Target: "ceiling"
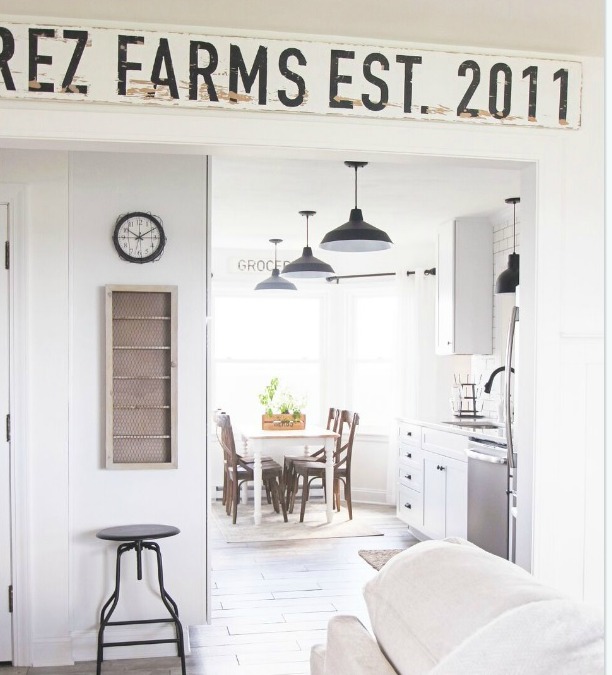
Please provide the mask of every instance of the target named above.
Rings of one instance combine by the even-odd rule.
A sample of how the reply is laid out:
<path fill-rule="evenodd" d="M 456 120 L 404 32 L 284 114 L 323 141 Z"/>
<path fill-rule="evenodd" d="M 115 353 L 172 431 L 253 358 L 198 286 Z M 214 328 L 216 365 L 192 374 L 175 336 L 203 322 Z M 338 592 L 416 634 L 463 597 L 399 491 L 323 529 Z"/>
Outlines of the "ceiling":
<path fill-rule="evenodd" d="M 376 3 L 367 0 L 311 0 L 307 2 L 295 0 L 224 0 L 156 2 L 149 0 L 131 0 L 127 2 L 102 2 L 96 0 L 9 0 L 2 0 L 2 14 L 18 17 L 35 16 L 55 17 L 85 22 L 92 21 L 130 23 L 145 26 L 153 24 L 167 26 L 203 26 L 228 31 L 252 31 L 257 35 L 273 32 L 285 35 L 297 34 L 354 38 L 374 43 L 384 40 L 418 44 L 453 45 L 470 48 L 603 56 L 605 43 L 605 0 L 460 0 L 392 0 Z"/>
<path fill-rule="evenodd" d="M 266 249 L 270 238 L 283 238 L 283 248 L 298 250 L 305 245 L 306 223 L 298 211 L 309 210 L 318 212 L 310 220 L 310 243 L 314 250 L 327 231 L 347 221 L 354 202 L 354 170 L 337 160 L 303 160 L 212 157 L 211 239 L 213 248 L 237 248 Z M 515 162 L 471 161 L 441 158 L 414 157 L 399 163 L 371 163 L 358 171 L 358 204 L 366 221 L 386 231 L 397 246 L 434 242 L 436 227 L 447 219 L 464 216 L 490 215 L 507 208 L 504 199 L 520 195 L 520 164 Z"/>

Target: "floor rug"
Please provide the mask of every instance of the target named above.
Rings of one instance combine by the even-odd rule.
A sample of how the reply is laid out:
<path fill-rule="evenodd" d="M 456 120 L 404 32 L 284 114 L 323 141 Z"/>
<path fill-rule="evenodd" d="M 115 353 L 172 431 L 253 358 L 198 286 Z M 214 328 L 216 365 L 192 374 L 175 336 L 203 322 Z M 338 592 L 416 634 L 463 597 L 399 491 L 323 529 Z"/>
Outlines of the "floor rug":
<path fill-rule="evenodd" d="M 214 522 L 226 542 L 231 543 L 266 541 L 286 541 L 290 540 L 347 537 L 383 536 L 381 532 L 375 529 L 363 519 L 359 518 L 359 509 L 353 506 L 353 520 L 348 520 L 348 511 L 344 508 L 339 512 L 334 512 L 332 523 L 327 524 L 325 504 L 308 504 L 303 524 L 299 522 L 299 512 L 296 508 L 293 514 L 288 514 L 289 522 L 285 523 L 281 514 L 276 514 L 271 505 L 262 504 L 262 521 L 260 526 L 255 526 L 253 520 L 253 506 L 240 504 L 238 510 L 237 523 L 233 526 L 231 516 L 226 515 L 224 506 L 219 502 L 213 502 L 211 512 Z"/>
<path fill-rule="evenodd" d="M 359 550 L 358 553 L 363 559 L 375 569 L 379 570 L 393 557 L 406 549 L 382 549 L 378 550 Z"/>

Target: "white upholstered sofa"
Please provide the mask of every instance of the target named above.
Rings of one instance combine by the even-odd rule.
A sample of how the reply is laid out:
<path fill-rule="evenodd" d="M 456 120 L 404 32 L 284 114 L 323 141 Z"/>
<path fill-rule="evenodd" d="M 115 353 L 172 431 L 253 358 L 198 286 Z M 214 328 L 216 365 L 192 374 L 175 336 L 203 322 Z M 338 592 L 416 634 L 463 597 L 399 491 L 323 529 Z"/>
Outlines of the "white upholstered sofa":
<path fill-rule="evenodd" d="M 375 640 L 355 616 L 336 616 L 329 622 L 326 645 L 314 645 L 311 654 L 311 675 L 319 675 L 483 675 L 598 675 L 604 673 L 604 637 L 603 618 L 595 608 L 572 601 L 556 591 L 541 584 L 520 568 L 462 540 L 420 542 L 391 559 L 365 587 L 364 593 Z"/>

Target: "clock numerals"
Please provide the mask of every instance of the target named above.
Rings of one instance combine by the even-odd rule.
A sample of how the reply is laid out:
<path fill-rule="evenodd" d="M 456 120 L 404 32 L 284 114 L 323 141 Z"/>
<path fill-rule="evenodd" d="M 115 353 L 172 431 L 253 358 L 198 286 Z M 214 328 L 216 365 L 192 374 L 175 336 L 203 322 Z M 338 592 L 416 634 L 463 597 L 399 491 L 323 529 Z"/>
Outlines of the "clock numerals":
<path fill-rule="evenodd" d="M 115 226 L 113 238 L 118 255 L 126 260 L 139 263 L 150 262 L 158 259 L 163 251 L 166 240 L 161 222 L 158 217 L 143 213 L 131 213 L 119 218 Z"/>

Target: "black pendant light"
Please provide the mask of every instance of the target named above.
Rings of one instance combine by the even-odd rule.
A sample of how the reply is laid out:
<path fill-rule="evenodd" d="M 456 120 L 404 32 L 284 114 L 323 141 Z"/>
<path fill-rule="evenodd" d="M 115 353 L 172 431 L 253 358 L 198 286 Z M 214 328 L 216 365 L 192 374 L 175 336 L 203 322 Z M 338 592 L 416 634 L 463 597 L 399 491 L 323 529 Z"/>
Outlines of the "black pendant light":
<path fill-rule="evenodd" d="M 388 235 L 383 231 L 364 221 L 361 209 L 357 205 L 357 169 L 367 166 L 367 162 L 346 161 L 345 165 L 355 170 L 355 206 L 350 213 L 349 221 L 326 234 L 319 246 L 325 250 L 348 252 L 364 252 L 384 250 L 390 248 L 393 243 Z"/>
<path fill-rule="evenodd" d="M 495 293 L 499 294 L 504 293 L 514 293 L 519 283 L 519 255 L 515 253 L 516 245 L 516 204 L 521 202 L 519 197 L 513 197 L 505 200 L 506 203 L 513 204 L 514 209 L 513 226 L 513 253 L 508 256 L 508 267 L 497 277 L 495 288 Z"/>
<path fill-rule="evenodd" d="M 275 238 L 268 240 L 274 244 L 274 268 L 270 277 L 261 282 L 256 285 L 254 290 L 289 290 L 296 291 L 297 287 L 291 282 L 281 277 L 277 264 L 277 245 L 283 241 L 282 239 Z"/>
<path fill-rule="evenodd" d="M 308 231 L 309 217 L 315 215 L 316 211 L 299 211 L 301 215 L 306 217 L 306 245 L 303 249 L 302 256 L 292 262 L 285 265 L 281 274 L 291 278 L 319 278 L 334 274 L 333 268 L 328 264 L 314 257 L 311 248 L 308 244 Z"/>

